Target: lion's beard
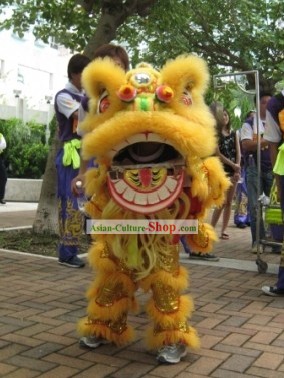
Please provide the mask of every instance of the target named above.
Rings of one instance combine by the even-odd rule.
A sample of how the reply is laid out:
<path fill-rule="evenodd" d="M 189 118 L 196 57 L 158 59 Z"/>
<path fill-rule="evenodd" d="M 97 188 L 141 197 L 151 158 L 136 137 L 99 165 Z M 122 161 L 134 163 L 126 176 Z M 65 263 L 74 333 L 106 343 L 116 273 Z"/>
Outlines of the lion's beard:
<path fill-rule="evenodd" d="M 114 234 L 105 236 L 110 252 L 123 263 L 123 265 L 135 272 L 137 280 L 145 277 L 156 269 L 162 269 L 168 271 L 173 269 L 173 265 L 177 265 L 179 245 L 174 239 L 174 236 L 169 234 Z M 182 192 L 178 199 L 174 202 L 170 209 L 163 209 L 153 216 L 152 215 L 150 220 L 173 219 L 185 219 L 189 211 L 189 200 L 187 195 Z M 125 220 L 130 219 L 145 220 L 149 220 L 150 218 L 144 215 L 135 213 L 121 208 L 110 198 L 102 213 L 101 219 L 121 219 Z"/>

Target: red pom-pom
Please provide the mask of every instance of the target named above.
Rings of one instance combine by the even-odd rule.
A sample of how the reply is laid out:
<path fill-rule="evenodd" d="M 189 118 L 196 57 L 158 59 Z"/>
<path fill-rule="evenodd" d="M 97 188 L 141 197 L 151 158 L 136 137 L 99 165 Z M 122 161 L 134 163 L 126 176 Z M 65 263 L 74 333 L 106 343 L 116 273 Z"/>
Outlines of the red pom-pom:
<path fill-rule="evenodd" d="M 156 95 L 158 99 L 162 102 L 163 102 L 167 103 L 171 101 L 174 95 L 174 93 L 172 89 L 169 86 L 165 85 L 160 85 L 156 90 Z"/>
<path fill-rule="evenodd" d="M 137 89 L 132 86 L 128 84 L 124 85 L 122 85 L 117 93 L 118 96 L 122 101 L 129 102 L 133 101 L 137 94 Z"/>

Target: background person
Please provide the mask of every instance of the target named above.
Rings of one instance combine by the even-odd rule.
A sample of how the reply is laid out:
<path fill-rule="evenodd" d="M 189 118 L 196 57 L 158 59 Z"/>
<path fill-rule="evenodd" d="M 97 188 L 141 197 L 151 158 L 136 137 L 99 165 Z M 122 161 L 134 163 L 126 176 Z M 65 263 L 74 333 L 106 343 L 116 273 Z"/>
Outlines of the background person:
<path fill-rule="evenodd" d="M 260 170 L 258 174 L 257 161 L 257 148 L 258 144 L 257 125 L 257 115 L 255 114 L 252 118 L 248 118 L 243 124 L 240 132 L 242 149 L 244 156 L 244 161 L 246 178 L 248 202 L 250 217 L 250 225 L 252 240 L 252 252 L 257 253 L 256 235 L 257 219 L 257 212 L 258 200 L 257 196 L 258 192 L 258 184 L 260 187 L 260 194 L 264 193 L 265 195 L 269 197 L 273 181 L 272 167 L 270 157 L 268 142 L 262 138 L 265 129 L 266 113 L 267 104 L 271 97 L 271 93 L 260 93 L 260 113 L 259 126 L 261 155 Z M 262 216 L 260 219 L 260 229 L 259 234 L 260 240 L 265 238 L 265 231 Z M 259 177 L 260 182 L 257 181 Z"/>
<path fill-rule="evenodd" d="M 83 218 L 81 213 L 78 209 L 77 201 L 71 190 L 71 182 L 78 174 L 80 163 L 80 137 L 77 133 L 78 117 L 78 110 L 84 94 L 81 84 L 81 73 L 91 60 L 82 54 L 75 54 L 69 61 L 67 71 L 69 80 L 64 89 L 58 92 L 55 97 L 55 112 L 58 124 L 58 136 L 63 145 L 56 157 L 57 179 L 58 188 L 57 189 L 59 218 L 60 241 L 59 248 L 59 264 L 75 268 L 79 268 L 85 265 L 83 261 L 77 256 L 78 250 L 79 238 L 82 234 L 83 230 Z"/>
<path fill-rule="evenodd" d="M 239 139 L 237 133 L 231 129 L 230 122 L 230 118 L 228 112 L 220 102 L 213 102 L 210 107 L 211 111 L 216 119 L 216 127 L 218 139 L 218 146 L 215 154 L 220 157 L 221 162 L 223 163 L 224 169 L 231 181 L 231 185 L 226 194 L 226 199 L 222 207 L 214 209 L 211 221 L 211 225 L 215 228 L 223 211 L 223 217 L 220 238 L 225 240 L 229 239 L 229 235 L 226 231 L 229 223 L 231 213 L 232 203 L 235 193 L 237 184 L 240 178 L 241 169 L 240 164 L 241 156 Z"/>
<path fill-rule="evenodd" d="M 235 203 L 234 222 L 237 227 L 243 229 L 250 225 L 250 217 L 248 207 L 247 189 L 246 184 L 246 180 L 244 164 L 243 153 L 241 148 L 241 177 L 238 183 L 236 188 Z M 252 110 L 245 115 L 244 121 L 248 119 L 252 119 L 256 111 Z M 237 134 L 240 140 L 240 133 L 238 129 Z"/>

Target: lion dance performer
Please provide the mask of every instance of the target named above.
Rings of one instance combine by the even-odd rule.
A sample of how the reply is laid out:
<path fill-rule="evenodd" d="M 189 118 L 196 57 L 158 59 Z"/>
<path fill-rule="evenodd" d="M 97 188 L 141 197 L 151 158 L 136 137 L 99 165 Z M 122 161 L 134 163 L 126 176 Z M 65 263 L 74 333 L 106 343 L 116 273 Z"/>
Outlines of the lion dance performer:
<path fill-rule="evenodd" d="M 92 62 L 83 72 L 83 84 L 90 98 L 90 112 L 81 125 L 85 133 L 82 148 L 82 155 L 85 160 L 96 158 L 99 167 L 87 171 L 85 182 L 85 190 L 90 199 L 85 209 L 94 220 L 159 220 L 198 219 L 198 233 L 185 235 L 191 250 L 209 253 L 216 236 L 211 226 L 203 222 L 207 209 L 214 205 L 222 205 L 229 183 L 218 157 L 211 157 L 216 148 L 214 120 L 203 99 L 209 76 L 206 63 L 199 57 L 189 55 L 179 57 L 167 63 L 159 72 L 146 63 L 142 63 L 127 73 L 106 58 Z M 179 235 L 137 234 L 107 234 L 93 235 L 93 243 L 89 251 L 89 263 L 96 272 L 95 278 L 87 293 L 88 302 L 87 317 L 79 322 L 78 329 L 82 337 L 80 341 L 83 345 L 95 348 L 108 342 L 123 345 L 133 340 L 133 330 L 127 321 L 128 311 L 138 311 L 135 293 L 138 288 L 153 292 L 146 309 L 153 324 L 146 335 L 149 348 L 158 351 L 157 360 L 167 363 L 178 363 L 186 353 L 186 347 L 199 348 L 199 339 L 195 329 L 188 324 L 188 319 L 193 310 L 192 299 L 182 293 L 188 286 L 187 270 L 179 265 Z"/>

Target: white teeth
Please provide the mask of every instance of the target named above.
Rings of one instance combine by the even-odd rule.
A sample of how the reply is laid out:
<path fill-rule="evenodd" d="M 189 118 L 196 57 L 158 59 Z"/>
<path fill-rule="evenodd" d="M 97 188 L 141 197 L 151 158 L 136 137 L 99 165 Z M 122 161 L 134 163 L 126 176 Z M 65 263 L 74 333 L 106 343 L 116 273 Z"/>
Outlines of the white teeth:
<path fill-rule="evenodd" d="M 165 186 L 168 188 L 170 192 L 174 192 L 176 188 L 178 183 L 177 180 L 173 179 L 173 178 L 168 176 L 165 182 Z"/>
<path fill-rule="evenodd" d="M 148 203 L 147 199 L 148 195 L 143 193 L 136 193 L 135 200 L 134 198 L 134 203 L 138 205 L 147 205 Z"/>
<path fill-rule="evenodd" d="M 168 139 L 164 139 L 160 136 L 156 134 L 152 133 L 147 133 L 149 134 L 143 134 L 144 138 L 144 141 L 157 142 L 162 143 L 166 143 L 166 140 Z"/>
<path fill-rule="evenodd" d="M 132 202 L 134 199 L 136 193 L 135 192 L 132 188 L 128 187 L 124 193 L 123 194 L 123 198 L 129 202 Z"/>
<path fill-rule="evenodd" d="M 122 150 L 124 148 L 130 144 L 126 141 L 124 141 L 119 144 L 113 147 L 107 155 L 109 157 L 112 159 L 118 151 Z"/>
<path fill-rule="evenodd" d="M 122 194 L 128 186 L 127 185 L 123 180 L 120 180 L 116 182 L 115 185 L 115 186 L 117 193 Z"/>
<path fill-rule="evenodd" d="M 131 145 L 132 144 L 146 141 L 146 135 L 143 133 L 138 133 L 140 134 L 136 134 L 128 137 L 127 138 L 128 145 Z"/>
<path fill-rule="evenodd" d="M 167 199 L 170 195 L 170 193 L 166 187 L 165 186 L 161 186 L 163 187 L 159 188 L 158 192 L 157 192 L 160 199 L 163 200 Z"/>
<path fill-rule="evenodd" d="M 159 203 L 160 200 L 158 196 L 157 192 L 152 192 L 154 193 L 149 193 L 148 196 L 148 203 L 150 204 L 154 204 Z"/>
<path fill-rule="evenodd" d="M 108 154 L 108 157 L 112 159 L 115 155 L 118 152 L 127 146 L 131 145 L 135 143 L 144 142 L 153 142 L 166 143 L 167 145 L 167 139 L 162 139 L 159 135 L 152 133 L 140 133 L 129 137 L 125 140 L 112 148 Z"/>

